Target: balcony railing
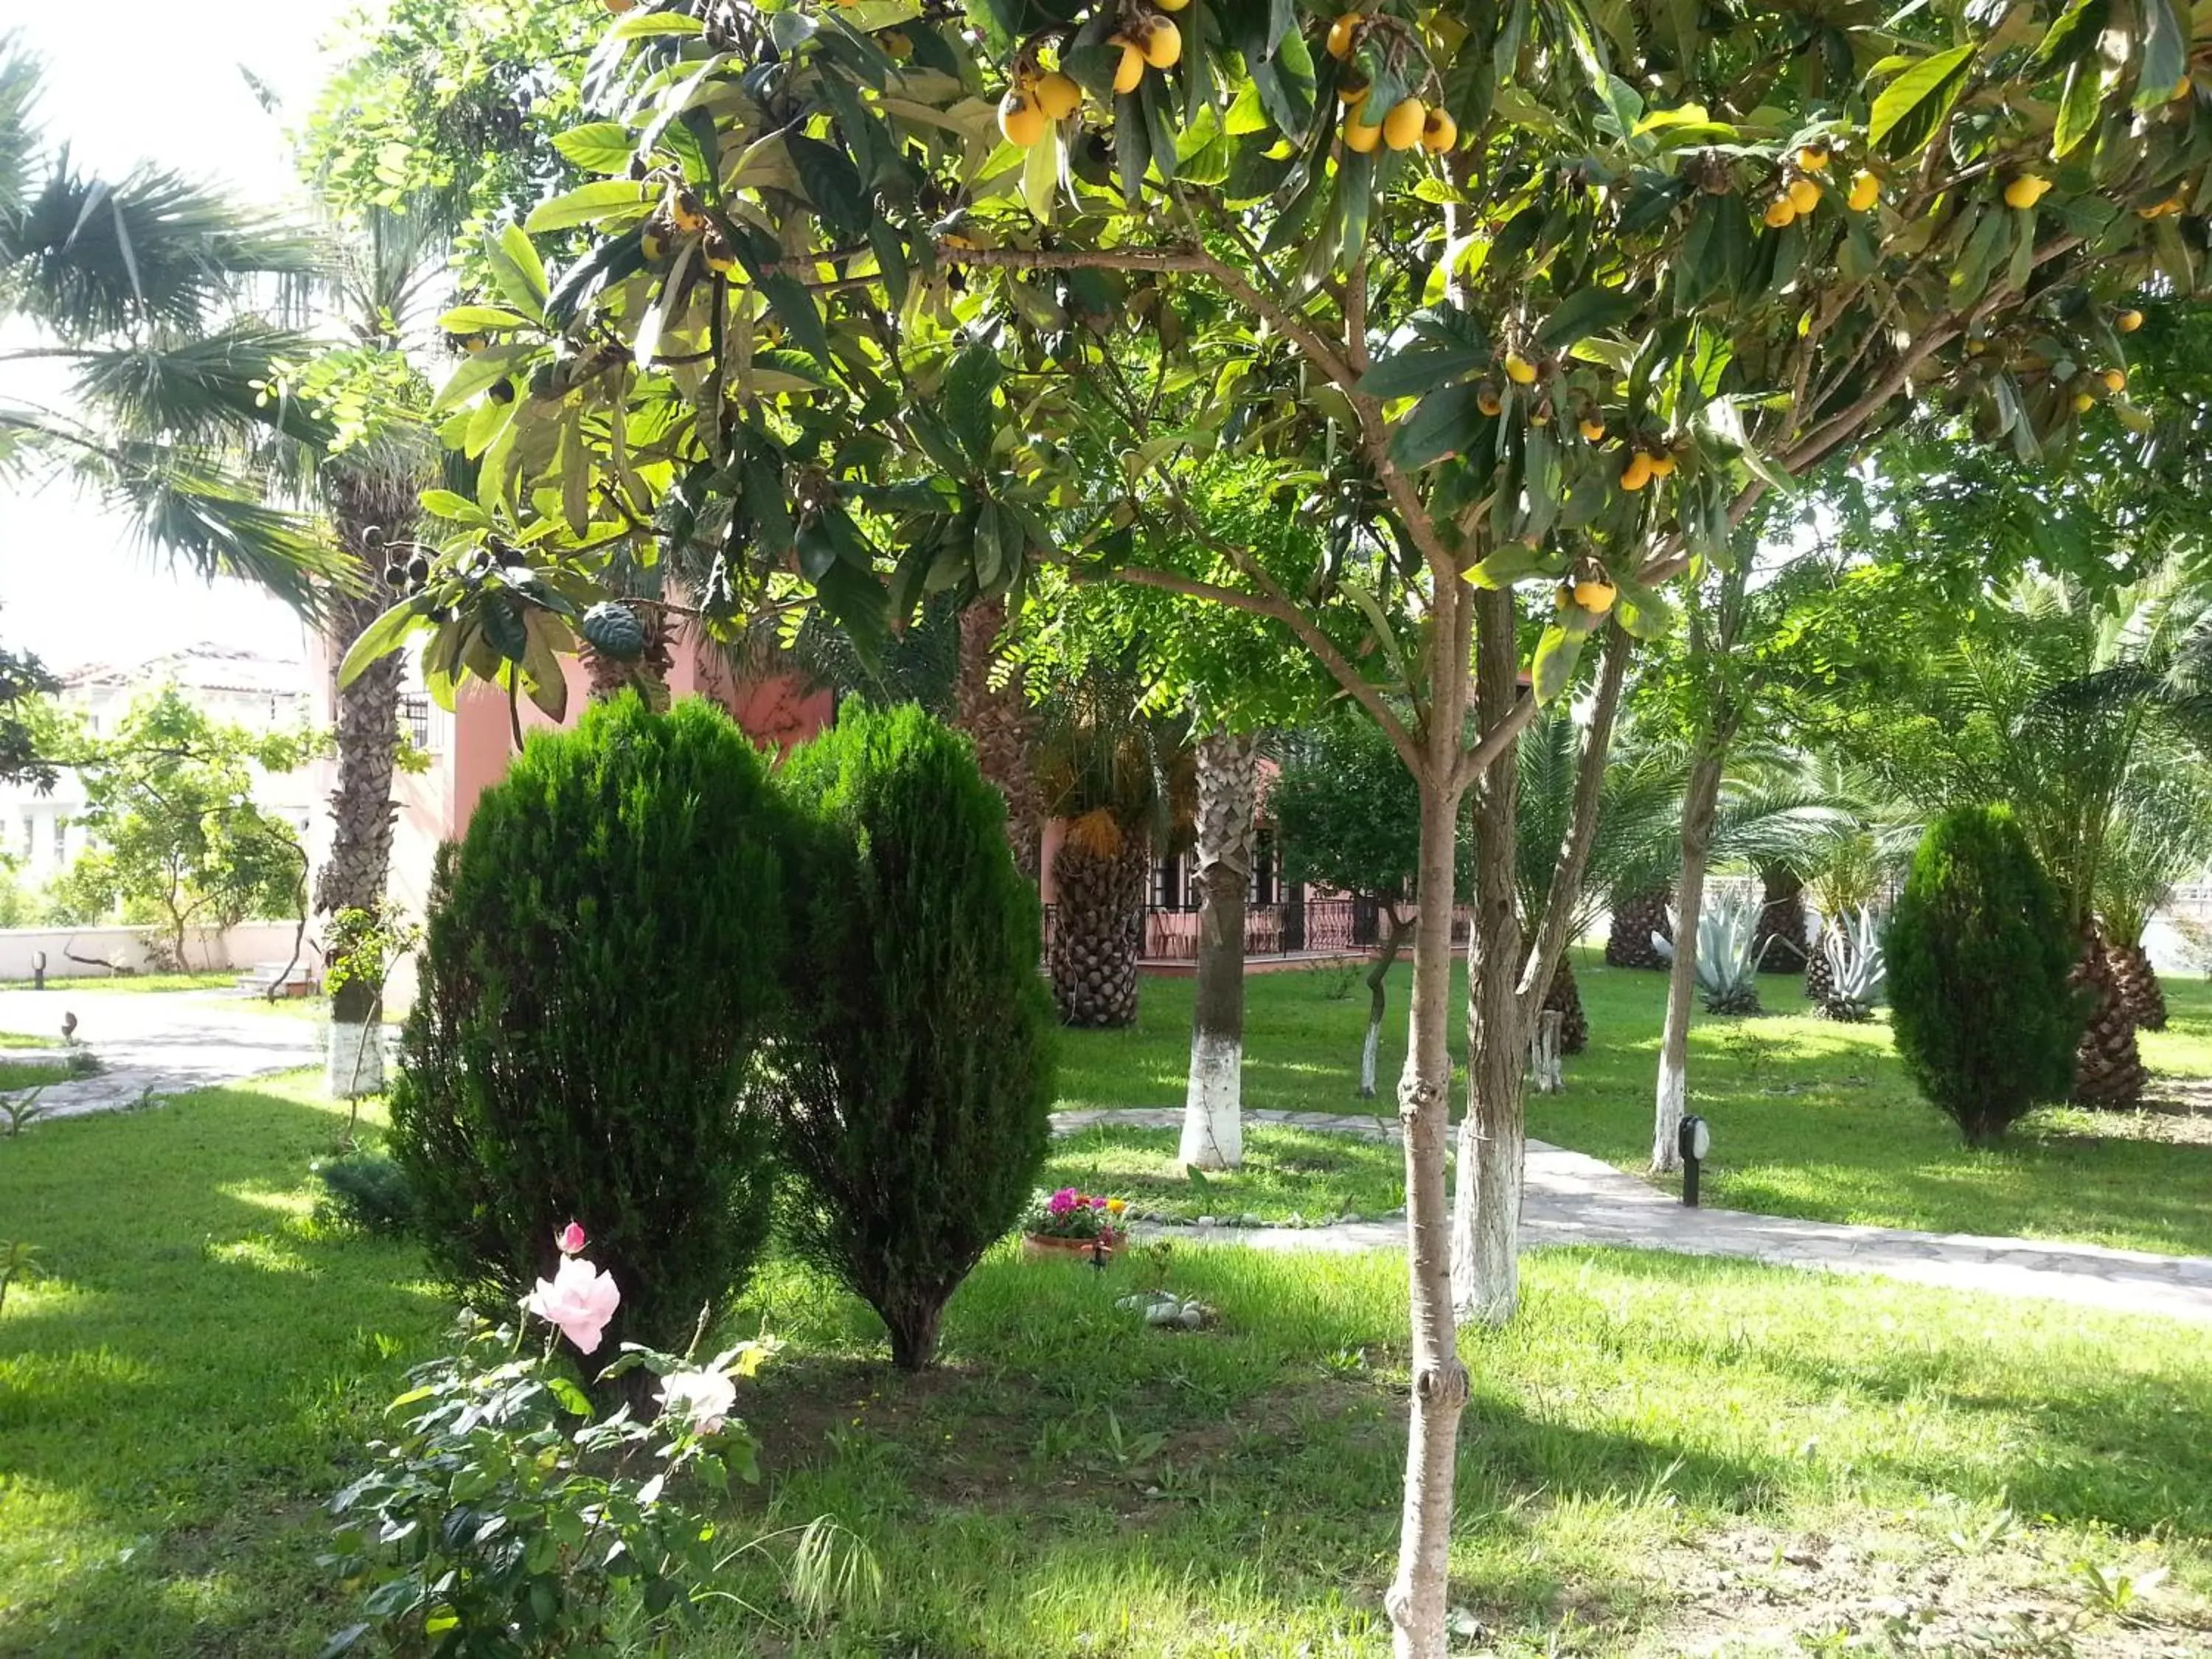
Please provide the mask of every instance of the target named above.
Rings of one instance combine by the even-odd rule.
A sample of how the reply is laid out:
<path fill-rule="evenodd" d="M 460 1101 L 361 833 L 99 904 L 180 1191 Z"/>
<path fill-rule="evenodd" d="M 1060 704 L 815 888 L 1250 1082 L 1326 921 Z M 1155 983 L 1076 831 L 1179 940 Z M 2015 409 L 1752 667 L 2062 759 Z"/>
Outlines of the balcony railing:
<path fill-rule="evenodd" d="M 1244 952 L 1248 957 L 1357 955 L 1375 950 L 1386 927 L 1378 906 L 1358 899 L 1305 899 L 1246 907 Z M 1191 963 L 1197 958 L 1200 913 L 1195 908 L 1154 907 L 1145 911 L 1140 960 L 1158 963 Z M 1452 935 L 1455 945 L 1465 945 L 1468 915 L 1462 908 L 1455 914 Z M 1044 906 L 1044 943 L 1048 956 L 1056 921 L 1056 906 Z"/>

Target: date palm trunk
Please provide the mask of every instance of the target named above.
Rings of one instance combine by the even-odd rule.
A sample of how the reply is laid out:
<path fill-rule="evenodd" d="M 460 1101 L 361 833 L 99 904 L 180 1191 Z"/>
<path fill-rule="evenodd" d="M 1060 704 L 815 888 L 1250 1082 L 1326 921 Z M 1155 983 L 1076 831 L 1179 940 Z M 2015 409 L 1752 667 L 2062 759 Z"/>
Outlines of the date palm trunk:
<path fill-rule="evenodd" d="M 378 659 L 336 694 L 335 742 L 337 781 L 328 799 L 333 825 L 329 853 L 314 881 L 313 913 L 325 919 L 350 908 L 373 909 L 384 896 L 388 879 L 397 809 L 392 792 L 398 745 L 398 708 L 404 658 L 394 653 Z M 380 470 L 355 472 L 332 466 L 325 477 L 339 544 L 360 561 L 367 586 L 362 593 L 334 596 L 328 605 L 327 638 L 333 665 L 396 597 L 381 575 L 389 544 L 405 534 L 417 515 L 416 478 Z M 380 1093 L 385 1086 L 381 982 L 356 976 L 332 995 L 325 1052 L 327 1091 L 336 1098 Z"/>
<path fill-rule="evenodd" d="M 979 769 L 1006 802 L 1008 835 L 1018 866 L 1033 880 L 1038 875 L 1043 812 L 1036 778 L 1034 715 L 1029 707 L 1019 668 L 1003 658 L 998 646 L 1006 622 L 1004 599 L 978 601 L 960 612 L 958 657 L 954 688 L 954 721 L 975 744 Z"/>
<path fill-rule="evenodd" d="M 1699 751 L 1691 768 L 1682 809 L 1680 872 L 1678 879 L 1674 946 L 1656 1094 L 1654 1136 L 1650 1167 L 1655 1174 L 1680 1168 L 1678 1137 L 1686 1107 L 1687 1037 L 1696 991 L 1696 955 L 1699 920 L 1725 756 L 1718 744 L 1710 744 Z"/>
<path fill-rule="evenodd" d="M 1244 1000 L 1244 925 L 1256 815 L 1258 739 L 1254 735 L 1214 732 L 1197 741 L 1196 882 L 1200 901 L 1191 1052 L 1179 1160 L 1184 1166 L 1208 1170 L 1237 1169 L 1242 1160 L 1241 1087 Z"/>

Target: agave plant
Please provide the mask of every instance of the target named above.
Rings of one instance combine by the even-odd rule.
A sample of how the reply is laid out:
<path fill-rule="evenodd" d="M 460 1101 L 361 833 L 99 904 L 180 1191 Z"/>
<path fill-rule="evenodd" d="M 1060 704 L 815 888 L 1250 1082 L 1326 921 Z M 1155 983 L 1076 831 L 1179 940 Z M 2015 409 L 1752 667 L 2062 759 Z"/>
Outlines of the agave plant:
<path fill-rule="evenodd" d="M 1700 914 L 1697 933 L 1695 975 L 1707 1012 L 1734 1015 L 1748 1015 L 1760 1012 L 1756 977 L 1763 951 L 1755 939 L 1762 906 L 1756 893 L 1713 893 Z M 1655 931 L 1652 936 L 1654 948 L 1671 963 L 1674 950 L 1673 940 Z M 1679 932 L 1679 925 L 1670 911 L 1670 930 Z"/>
<path fill-rule="evenodd" d="M 1819 1012 L 1829 1018 L 1846 1023 L 1862 1023 L 1870 1018 L 1886 979 L 1886 964 L 1880 927 L 1870 905 L 1832 916 L 1822 935 L 1821 951 L 1826 971 L 1826 990 L 1818 1002 Z"/>

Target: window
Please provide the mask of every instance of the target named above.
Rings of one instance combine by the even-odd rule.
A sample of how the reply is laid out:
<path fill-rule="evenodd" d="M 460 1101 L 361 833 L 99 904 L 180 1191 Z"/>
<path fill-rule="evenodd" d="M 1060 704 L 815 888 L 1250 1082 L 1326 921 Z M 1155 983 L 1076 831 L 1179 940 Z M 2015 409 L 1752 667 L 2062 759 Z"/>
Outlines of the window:
<path fill-rule="evenodd" d="M 68 823 L 66 817 L 58 813 L 53 820 L 52 831 L 52 852 L 55 861 L 58 864 L 67 864 L 66 836 Z"/>
<path fill-rule="evenodd" d="M 403 693 L 398 701 L 399 729 L 416 749 L 428 750 L 430 746 L 430 705 L 426 693 Z"/>
<path fill-rule="evenodd" d="M 23 854 L 27 859 L 33 855 L 35 849 L 35 823 L 33 815 L 27 811 L 21 816 L 22 844 Z"/>
<path fill-rule="evenodd" d="M 1182 862 L 1180 856 L 1170 856 L 1161 860 L 1156 867 L 1154 906 L 1168 910 L 1181 908 L 1184 901 Z"/>
<path fill-rule="evenodd" d="M 1256 833 L 1248 902 L 1255 906 L 1267 906 L 1278 902 L 1279 860 L 1272 829 L 1263 827 Z"/>

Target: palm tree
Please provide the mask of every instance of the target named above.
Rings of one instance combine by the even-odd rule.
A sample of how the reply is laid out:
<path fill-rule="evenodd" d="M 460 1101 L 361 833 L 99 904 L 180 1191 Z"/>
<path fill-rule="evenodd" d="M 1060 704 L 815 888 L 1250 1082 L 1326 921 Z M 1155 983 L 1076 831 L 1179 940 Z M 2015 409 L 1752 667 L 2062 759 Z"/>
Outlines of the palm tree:
<path fill-rule="evenodd" d="M 2162 988 L 2142 940 L 2149 919 L 2169 900 L 2175 884 L 2203 867 L 2212 842 L 2212 794 L 2194 769 L 2157 756 L 2132 768 L 2117 798 L 2115 819 L 2107 836 L 2096 885 L 2095 908 L 2106 944 L 2108 966 L 2122 1001 L 2139 1030 L 2164 1030 L 2168 1017 Z"/>
<path fill-rule="evenodd" d="M 268 392 L 284 365 L 312 349 L 301 333 L 257 315 L 254 304 L 283 301 L 321 268 L 318 243 L 282 222 L 241 210 L 215 192 L 165 170 L 144 167 L 116 181 L 86 175 L 47 145 L 36 122 L 39 64 L 12 35 L 0 36 L 0 319 L 21 325 L 35 339 L 0 361 L 47 363 L 66 380 L 65 398 L 0 401 L 0 475 L 60 468 L 134 523 L 146 544 L 210 577 L 222 573 L 250 578 L 306 611 L 350 577 L 350 563 L 300 515 L 269 503 L 300 483 L 307 448 L 328 432 L 315 415 Z"/>
<path fill-rule="evenodd" d="M 1133 1023 L 1137 1007 L 1137 964 L 1142 948 L 1146 883 L 1153 846 L 1170 822 L 1188 817 L 1192 783 L 1188 746 L 1174 742 L 1161 722 L 1144 711 L 1141 688 L 1102 669 L 1052 693 L 1040 706 L 1037 781 L 1044 811 L 1067 823 L 1052 866 L 1055 905 L 1048 946 L 1048 970 L 1063 1022 L 1078 1026 L 1121 1026 Z"/>
<path fill-rule="evenodd" d="M 1585 880 L 1570 924 L 1569 938 L 1580 939 L 1608 908 L 1622 915 L 1647 895 L 1668 892 L 1679 864 L 1687 756 L 1680 741 L 1645 739 L 1632 723 L 1623 723 L 1607 772 Z M 1793 872 L 1801 882 L 1838 835 L 1850 804 L 1831 776 L 1801 756 L 1769 745 L 1754 745 L 1731 756 L 1720 780 L 1710 849 L 1712 860 Z M 1521 740 L 1516 887 L 1524 917 L 1537 914 L 1548 889 L 1553 857 L 1571 811 L 1579 738 L 1573 712 L 1554 704 L 1525 728 Z M 1563 1012 L 1562 1049 L 1577 1053 L 1587 1043 L 1587 1020 L 1570 963 L 1563 956 L 1544 1006 Z M 1647 931 L 1670 937 L 1663 908 Z"/>
<path fill-rule="evenodd" d="M 2002 625 L 1968 635 L 1931 664 L 1911 713 L 1887 727 L 1875 763 L 1889 768 L 1894 787 L 1933 809 L 1962 800 L 2008 802 L 2058 890 L 2066 917 L 2081 941 L 2075 977 L 2091 1007 L 2076 1059 L 2075 1098 L 2090 1105 L 2125 1106 L 2139 1099 L 2145 1081 L 2130 991 L 2113 973 L 2109 922 L 2099 897 L 2116 891 L 2106 871 L 2128 834 L 2132 803 L 2191 738 L 2203 741 L 2207 702 L 2198 665 L 2212 655 L 2212 613 L 2201 608 L 2179 563 L 2172 561 L 2147 580 L 2100 597 L 2071 577 L 2032 576 L 2017 582 L 2003 598 Z M 2203 850 L 2196 844 L 2166 855 L 2179 859 Z"/>

